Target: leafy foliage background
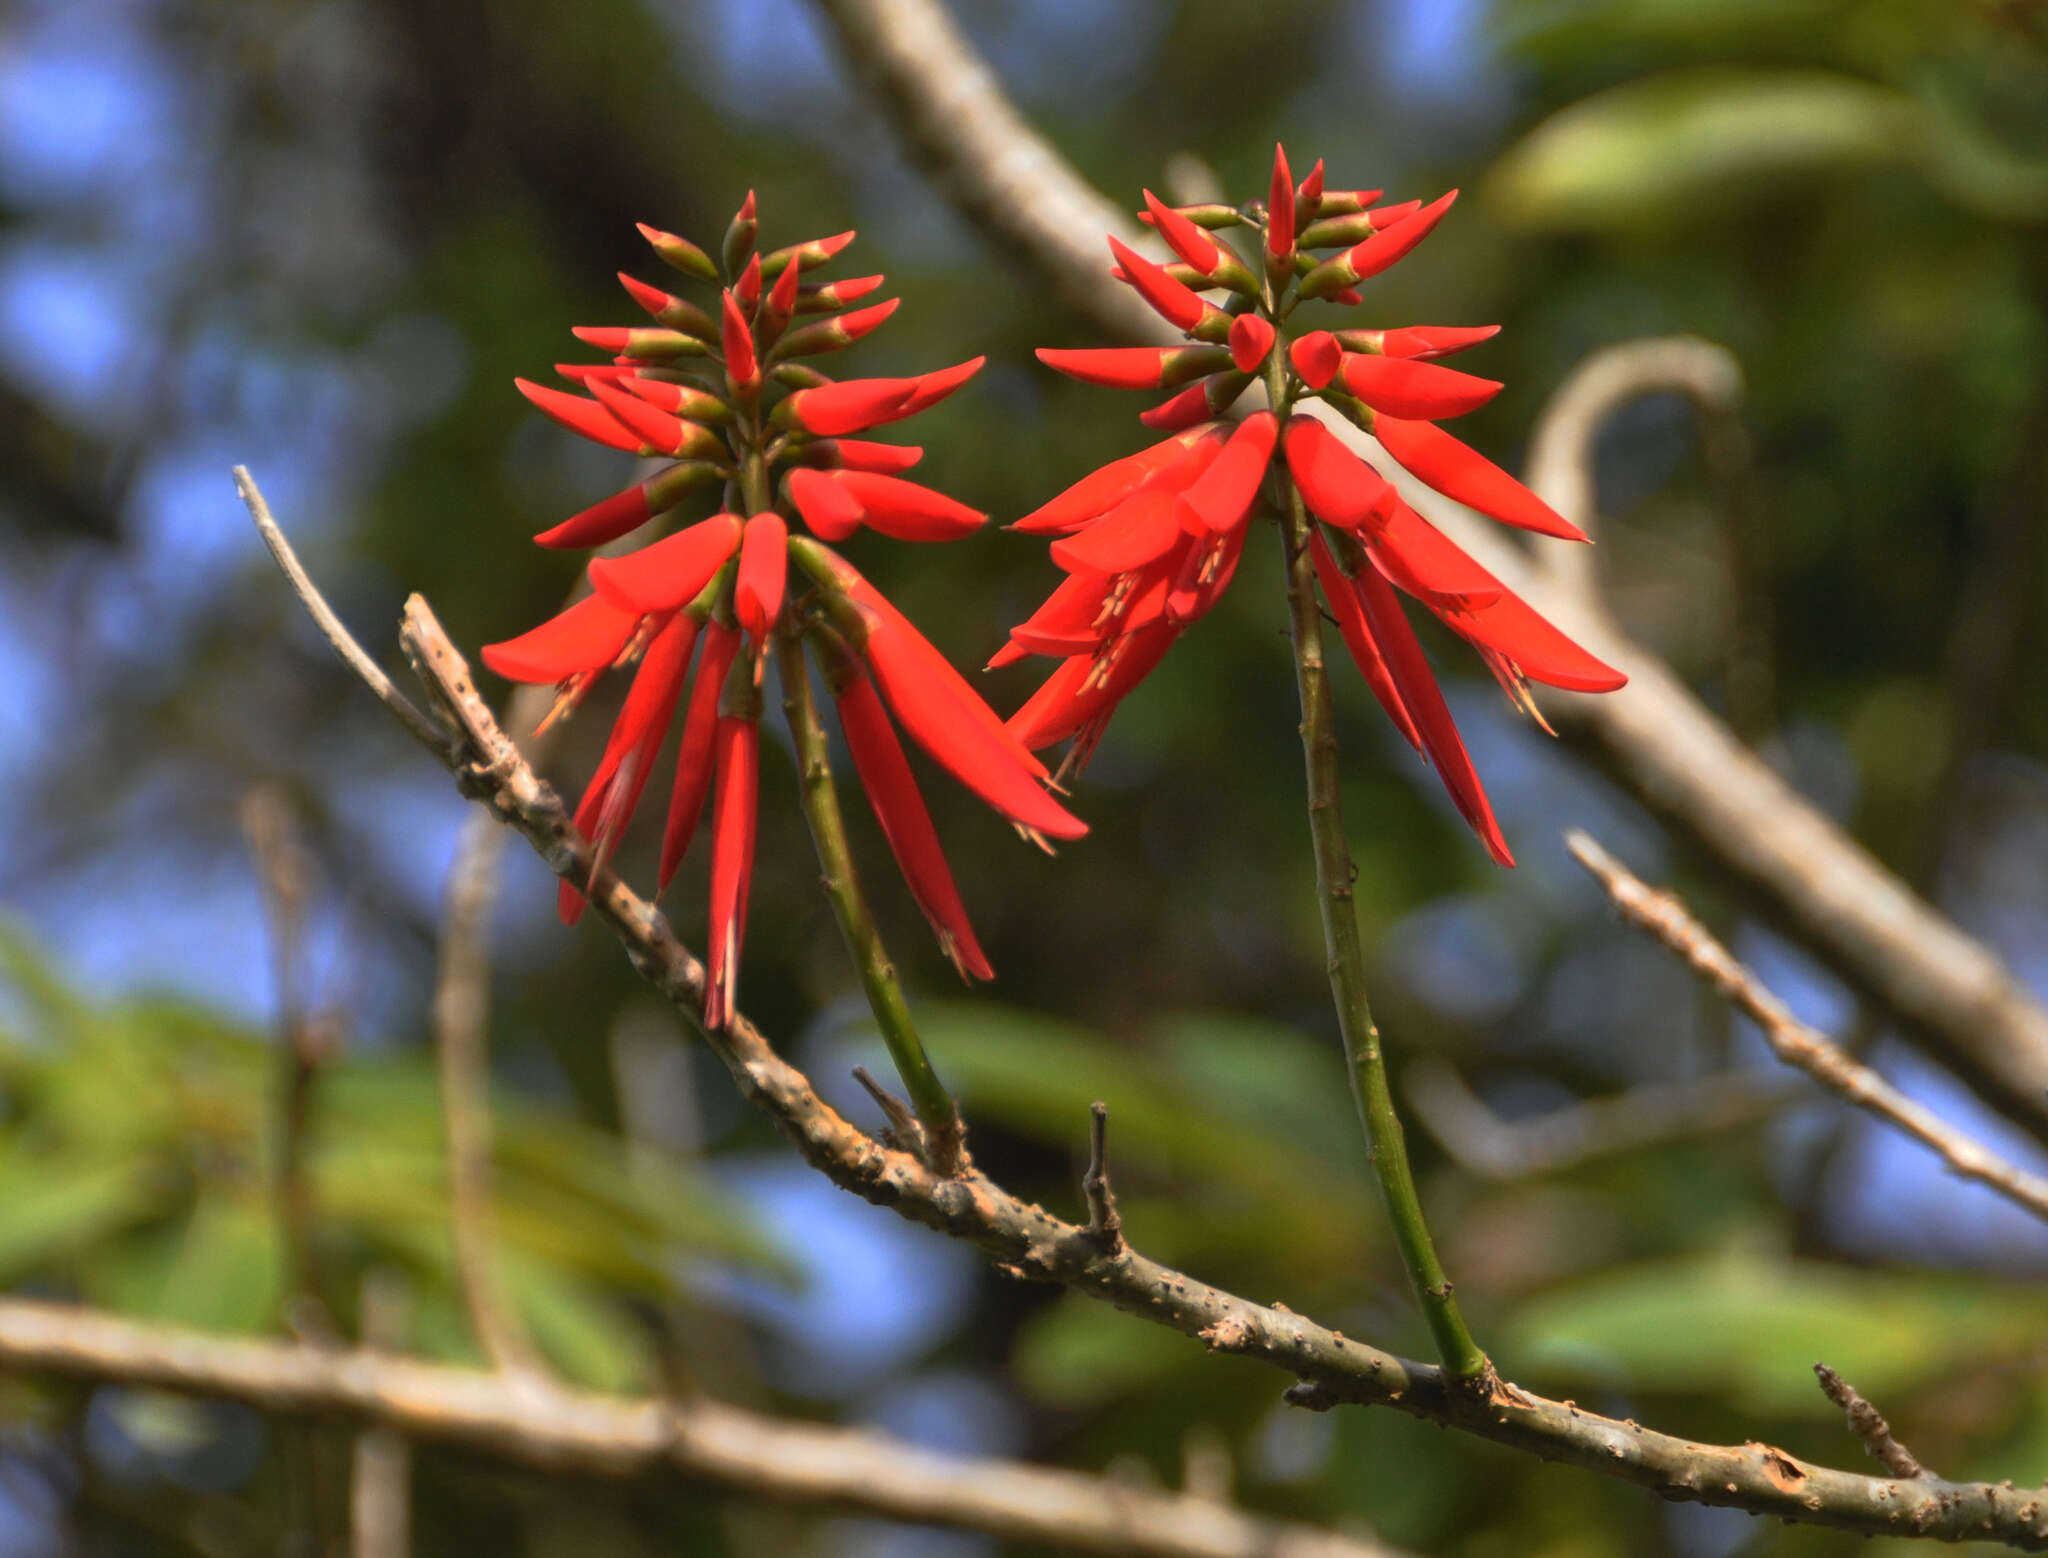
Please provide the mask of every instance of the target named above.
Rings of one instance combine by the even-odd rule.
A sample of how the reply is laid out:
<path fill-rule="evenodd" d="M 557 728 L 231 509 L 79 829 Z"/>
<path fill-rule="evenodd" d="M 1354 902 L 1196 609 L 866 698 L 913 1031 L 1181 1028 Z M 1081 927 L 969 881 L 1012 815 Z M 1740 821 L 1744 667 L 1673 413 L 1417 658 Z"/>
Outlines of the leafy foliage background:
<path fill-rule="evenodd" d="M 862 372 L 911 372 L 987 352 L 974 387 L 918 422 L 931 482 L 1006 520 L 1135 441 L 1124 403 L 1039 370 L 1033 344 L 1090 344 L 904 168 L 805 7 L 717 0 L 0 0 L 0 765 L 15 822 L 0 842 L 0 1281 L 227 1330 L 278 1327 L 278 1255 L 263 1198 L 274 987 L 259 890 L 235 816 L 255 786 L 289 795 L 317 870 L 297 975 L 346 1036 L 322 1089 L 316 1171 L 330 1299 L 346 1328 L 370 1271 L 404 1272 L 421 1352 L 471 1356 L 450 1282 L 425 1014 L 439 896 L 461 804 L 328 658 L 262 560 L 225 477 L 246 459 L 359 634 L 378 646 L 413 588 L 468 645 L 506 637 L 554 609 L 575 567 L 525 539 L 627 474 L 529 412 L 507 381 L 577 355 L 567 327 L 633 317 L 610 273 L 657 274 L 634 220 L 712 239 L 749 185 L 770 245 L 858 226 L 845 274 L 885 268 L 905 307 L 861 352 Z M 1867 842 L 2037 983 L 2048 966 L 2048 696 L 2038 533 L 2048 478 L 2048 19 L 2025 0 L 1477 0 L 1271 7 L 973 0 L 954 9 L 1042 125 L 1102 188 L 1132 200 L 1182 152 L 1255 192 L 1276 134 L 1340 183 L 1469 193 L 1421 256 L 1375 284 L 1363 323 L 1504 323 L 1473 365 L 1510 388 L 1468 424 L 1477 444 L 1512 464 L 1544 397 L 1587 351 L 1637 335 L 1690 331 L 1730 345 L 1748 372 L 1775 679 L 1764 750 Z M 1820 1553 L 1848 1540 L 1659 1502 L 1381 1414 L 1290 1415 L 1266 1372 L 996 1274 L 805 1177 L 645 998 L 601 930 L 561 931 L 540 869 L 513 849 L 495 933 L 500 1215 L 506 1277 L 542 1348 L 571 1377 L 625 1390 L 692 1380 L 757 1404 L 1167 1481 L 1222 1446 L 1247 1503 L 1351 1521 L 1433 1554 Z M 931 772 L 931 801 L 1000 982 L 961 992 L 853 806 L 883 924 L 992 1173 L 1068 1208 L 1090 1099 L 1108 1099 L 1127 1225 L 1149 1253 L 1412 1352 L 1425 1348 L 1364 1178 L 1322 990 L 1276 558 L 1253 553 L 1238 588 L 1121 713 L 1079 792 L 1092 837 L 1044 861 Z M 1825 1357 L 1943 1473 L 2037 1481 L 2048 1471 L 2043 1232 L 1826 1104 L 1802 1103 L 1764 1125 L 1505 1185 L 1465 1176 L 1412 1129 L 1450 1266 L 1482 1337 L 1519 1378 L 1684 1432 L 1855 1459 L 1808 1366 Z M 1449 1057 L 1504 1116 L 1763 1059 L 1752 1038 L 1608 917 L 1557 841 L 1576 822 L 1684 887 L 1810 1018 L 1855 1033 L 1917 1093 L 1975 1119 L 1960 1091 L 1761 925 L 1581 759 L 1513 721 L 1467 655 L 1440 661 L 1522 867 L 1494 872 L 1348 674 L 1340 688 L 1353 840 L 1392 1050 Z M 14 1382 L 0 1402 L 0 1552 L 235 1553 L 275 1548 L 289 1445 L 245 1415 L 117 1393 L 55 1394 Z M 718 1505 L 687 1488 L 556 1485 L 436 1455 L 421 1463 L 422 1550 L 605 1553 L 970 1551 L 975 1541 Z M 1684 410 L 1649 403 L 1602 440 L 1603 566 L 1624 621 L 1718 700 L 1733 585 Z M 770 753 L 743 1004 L 856 1110 L 847 1067 L 872 1055 L 778 753 Z M 1052 578 L 1041 547 L 994 532 L 941 550 L 870 542 L 856 560 L 962 664 L 979 664 Z M 573 786 L 603 738 L 603 701 L 578 719 L 556 767 Z M 685 936 L 701 934 L 701 862 L 669 899 Z M 1004 709 L 1031 684 L 1009 671 L 987 680 Z"/>

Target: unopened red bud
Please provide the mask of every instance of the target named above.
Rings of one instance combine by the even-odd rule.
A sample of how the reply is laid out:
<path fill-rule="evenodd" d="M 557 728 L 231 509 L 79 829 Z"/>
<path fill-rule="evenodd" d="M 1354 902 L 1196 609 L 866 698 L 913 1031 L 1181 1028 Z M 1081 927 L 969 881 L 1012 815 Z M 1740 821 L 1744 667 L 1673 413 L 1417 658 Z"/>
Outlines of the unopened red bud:
<path fill-rule="evenodd" d="M 762 259 L 762 274 L 765 279 L 774 280 L 794 261 L 800 262 L 805 270 L 815 270 L 823 266 L 852 243 L 857 235 L 855 230 L 847 230 L 838 234 L 777 250 Z"/>
<path fill-rule="evenodd" d="M 1487 404 L 1503 387 L 1500 383 L 1412 359 L 1363 354 L 1347 356 L 1342 371 L 1346 387 L 1362 401 L 1388 416 L 1424 421 L 1460 416 Z"/>
<path fill-rule="evenodd" d="M 599 380 L 591 383 L 593 393 L 621 424 L 641 437 L 644 446 L 655 453 L 673 458 L 709 458 L 724 452 L 724 442 L 708 429 L 678 418 L 613 384 Z"/>
<path fill-rule="evenodd" d="M 634 362 L 646 361 L 661 362 L 708 355 L 709 348 L 706 342 L 678 330 L 637 327 L 574 327 L 572 333 L 587 343 Z"/>
<path fill-rule="evenodd" d="M 647 479 L 583 511 L 535 537 L 538 544 L 555 549 L 576 550 L 602 546 L 645 523 L 652 516 L 674 506 L 689 492 L 731 474 L 721 462 L 694 460 L 668 466 Z"/>
<path fill-rule="evenodd" d="M 1107 241 L 1120 264 L 1128 282 L 1151 307 L 1179 329 L 1189 331 L 1201 322 L 1205 310 L 1211 307 L 1185 286 L 1169 277 L 1162 266 L 1142 258 L 1112 235 Z"/>
<path fill-rule="evenodd" d="M 718 280 L 718 269 L 707 253 L 688 240 L 642 223 L 638 230 L 662 260 L 679 271 L 702 280 L 714 282 Z"/>
<path fill-rule="evenodd" d="M 628 452 L 638 453 L 642 442 L 639 436 L 620 424 L 603 406 L 595 402 L 544 387 L 521 378 L 515 378 L 515 386 L 532 404 L 563 426 L 594 441 Z"/>
<path fill-rule="evenodd" d="M 733 291 L 729 290 L 723 294 L 721 336 L 727 374 L 736 393 L 746 394 L 759 386 L 760 374 L 752 332 Z"/>
<path fill-rule="evenodd" d="M 618 381 L 620 386 L 655 407 L 691 422 L 714 425 L 723 425 L 731 422 L 734 413 L 724 400 L 696 386 L 638 377 Z"/>
<path fill-rule="evenodd" d="M 1345 256 L 1355 279 L 1364 279 L 1379 274 L 1402 258 L 1427 237 L 1456 199 L 1459 191 L 1453 189 L 1435 201 L 1393 224 L 1349 250 Z"/>
<path fill-rule="evenodd" d="M 750 317 L 757 309 L 760 302 L 763 280 L 758 256 L 751 256 L 732 290 Z"/>
<path fill-rule="evenodd" d="M 744 631 L 756 645 L 762 645 L 778 619 L 785 592 L 787 572 L 787 526 L 782 517 L 771 510 L 754 515 L 746 521 L 735 584 L 735 613 Z"/>
<path fill-rule="evenodd" d="M 1341 443 L 1320 420 L 1311 416 L 1298 414 L 1290 418 L 1284 433 L 1283 448 L 1289 471 L 1307 506 L 1322 521 L 1347 530 L 1374 529 L 1383 524 L 1396 496 L 1386 479 Z"/>
<path fill-rule="evenodd" d="M 1255 373 L 1267 357 L 1275 337 L 1274 328 L 1264 317 L 1254 314 L 1237 316 L 1229 327 L 1228 348 L 1233 363 L 1242 372 Z"/>
<path fill-rule="evenodd" d="M 1204 277 L 1212 275 L 1222 257 L 1221 248 L 1201 227 L 1176 210 L 1163 204 L 1148 188 L 1143 192 L 1149 219 L 1179 258 Z"/>
<path fill-rule="evenodd" d="M 1324 217 L 1355 213 L 1366 209 L 1383 196 L 1383 190 L 1333 190 L 1325 189 L 1320 202 L 1320 215 Z"/>
<path fill-rule="evenodd" d="M 1247 224 L 1244 215 L 1234 207 L 1219 203 L 1197 203 L 1170 208 L 1197 226 L 1209 231 L 1214 231 Z M 1150 225 L 1155 225 L 1151 212 L 1139 213 L 1139 220 Z"/>
<path fill-rule="evenodd" d="M 727 230 L 722 245 L 724 274 L 729 277 L 737 277 L 754 251 L 758 230 L 755 193 L 751 188 Z"/>
<path fill-rule="evenodd" d="M 1312 389 L 1320 390 L 1326 387 L 1337 372 L 1343 360 L 1343 353 L 1337 338 L 1327 331 L 1315 331 L 1298 338 L 1291 343 L 1289 350 L 1290 361 L 1295 370 Z"/>
<path fill-rule="evenodd" d="M 777 404 L 771 418 L 774 425 L 831 437 L 854 433 L 913 415 L 951 394 L 983 365 L 985 358 L 977 357 L 950 368 L 910 378 L 856 380 L 800 390 Z"/>
<path fill-rule="evenodd" d="M 745 523 L 739 516 L 721 512 L 650 545 L 617 558 L 595 558 L 588 569 L 595 590 L 621 608 L 646 615 L 677 610 L 697 596 L 739 548 Z"/>
<path fill-rule="evenodd" d="M 885 279 L 884 275 L 877 274 L 820 284 L 803 283 L 799 288 L 796 309 L 797 314 L 830 312 L 870 294 L 881 287 Z"/>
<path fill-rule="evenodd" d="M 601 378 L 624 382 L 638 376 L 640 364 L 593 364 L 555 363 L 554 370 L 562 376 L 578 383 Z"/>
<path fill-rule="evenodd" d="M 1140 414 L 1141 423 L 1162 432 L 1178 431 L 1218 417 L 1237 400 L 1251 380 L 1251 375 L 1234 370 L 1218 373 L 1187 388 L 1169 400 Z"/>
<path fill-rule="evenodd" d="M 1295 224 L 1297 232 L 1315 220 L 1319 213 L 1325 178 L 1324 162 L 1319 158 L 1311 171 L 1301 182 L 1295 193 Z"/>
<path fill-rule="evenodd" d="M 1219 371 L 1231 362 L 1227 347 L 1201 345 L 1181 347 L 1149 347 L 1082 349 L 1039 348 L 1037 358 L 1056 371 L 1086 383 L 1129 389 L 1164 388 Z"/>
<path fill-rule="evenodd" d="M 1350 351 L 1377 351 L 1391 357 L 1431 359 L 1455 353 L 1486 341 L 1499 333 L 1500 325 L 1476 327 L 1444 327 L 1412 326 L 1383 331 L 1339 332 L 1339 339 L 1344 341 Z M 1377 337 L 1372 345 L 1352 345 L 1349 337 Z"/>
<path fill-rule="evenodd" d="M 1270 267 L 1290 261 L 1295 245 L 1295 187 L 1283 146 L 1276 144 L 1268 204 L 1266 248 Z"/>
<path fill-rule="evenodd" d="M 806 465 L 822 469 L 841 469 L 896 474 L 913 467 L 922 459 L 923 449 L 918 446 L 905 446 L 855 439 L 815 439 L 803 445 L 797 457 Z"/>
<path fill-rule="evenodd" d="M 831 377 L 807 365 L 793 362 L 784 362 L 776 365 L 769 371 L 769 376 L 779 383 L 793 390 L 811 389 L 830 385 L 835 382 Z M 779 425 L 792 425 L 785 422 Z"/>
<path fill-rule="evenodd" d="M 704 311 L 685 300 L 643 282 L 622 271 L 617 277 L 636 302 L 660 323 L 702 340 L 709 341 L 716 339 L 716 326 Z"/>
<path fill-rule="evenodd" d="M 769 301 L 769 308 L 774 315 L 785 321 L 795 312 L 795 307 L 800 288 L 801 265 L 793 262 L 776 277 Z"/>
<path fill-rule="evenodd" d="M 1242 525 L 1256 502 L 1259 486 L 1270 463 L 1279 428 L 1273 412 L 1259 411 L 1241 421 L 1220 453 L 1179 500 L 1177 509 L 1193 515 L 1213 534 L 1224 534 Z"/>
<path fill-rule="evenodd" d="M 778 358 L 812 355 L 837 350 L 852 344 L 875 329 L 896 311 L 901 299 L 891 299 L 884 302 L 804 326 L 789 333 L 776 347 L 774 355 Z"/>

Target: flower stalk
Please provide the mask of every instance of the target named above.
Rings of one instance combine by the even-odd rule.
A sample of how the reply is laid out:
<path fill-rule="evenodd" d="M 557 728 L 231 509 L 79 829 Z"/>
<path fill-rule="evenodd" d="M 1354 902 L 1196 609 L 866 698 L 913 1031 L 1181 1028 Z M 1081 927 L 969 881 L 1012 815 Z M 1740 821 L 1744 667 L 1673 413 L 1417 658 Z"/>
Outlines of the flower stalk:
<path fill-rule="evenodd" d="M 1329 977 L 1354 1103 L 1365 1138 L 1369 1162 L 1386 1206 L 1396 1245 L 1446 1371 L 1459 1382 L 1477 1382 L 1489 1375 L 1491 1363 L 1466 1326 L 1427 1225 L 1391 1091 L 1378 1029 L 1370 1011 L 1353 889 L 1354 873 L 1340 808 L 1338 755 L 1310 540 L 1313 525 L 1292 479 L 1282 477 L 1287 502 L 1284 522 L 1291 635 L 1302 718 L 1300 727 L 1307 775 L 1308 811 Z"/>
<path fill-rule="evenodd" d="M 966 1168 L 963 1125 L 956 1105 L 929 1060 L 862 888 L 849 844 L 829 759 L 826 735 L 812 693 L 800 632 L 787 628 L 776 638 L 776 653 L 783 689 L 783 707 L 794 741 L 799 771 L 800 802 L 818 855 L 824 888 L 880 1033 L 922 1128 L 924 1156 L 935 1172 L 953 1176 Z"/>

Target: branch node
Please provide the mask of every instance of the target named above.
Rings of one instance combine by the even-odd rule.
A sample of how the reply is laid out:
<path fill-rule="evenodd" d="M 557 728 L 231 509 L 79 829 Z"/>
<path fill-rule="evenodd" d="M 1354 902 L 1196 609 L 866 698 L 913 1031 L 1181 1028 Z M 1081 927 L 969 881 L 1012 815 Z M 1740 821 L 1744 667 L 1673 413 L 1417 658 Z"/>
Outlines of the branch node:
<path fill-rule="evenodd" d="M 1103 1101 L 1091 1103 L 1091 1149 L 1089 1163 L 1080 1184 L 1089 1209 L 1088 1233 L 1106 1254 L 1120 1253 L 1125 1247 L 1121 1219 L 1110 1182 L 1106 1156 L 1107 1108 Z"/>
<path fill-rule="evenodd" d="M 1867 1454 L 1879 1461 L 1892 1475 L 1904 1479 L 1922 1479 L 1929 1474 L 1915 1456 L 1895 1438 L 1886 1419 L 1858 1391 L 1824 1363 L 1816 1362 L 1813 1367 L 1821 1388 L 1831 1401 L 1844 1412 L 1848 1427 L 1863 1443 Z"/>
<path fill-rule="evenodd" d="M 864 1066 L 854 1066 L 852 1074 L 881 1110 L 888 1122 L 884 1134 L 885 1145 L 913 1153 L 922 1160 L 926 1155 L 926 1139 L 922 1124 L 909 1106 L 882 1087 Z"/>

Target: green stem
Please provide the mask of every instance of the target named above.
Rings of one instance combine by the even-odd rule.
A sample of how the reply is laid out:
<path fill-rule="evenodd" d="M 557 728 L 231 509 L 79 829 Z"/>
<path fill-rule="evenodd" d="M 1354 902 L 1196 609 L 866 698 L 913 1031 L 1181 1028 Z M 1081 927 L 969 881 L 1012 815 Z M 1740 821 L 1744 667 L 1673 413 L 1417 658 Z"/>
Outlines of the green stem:
<path fill-rule="evenodd" d="M 1340 810 L 1338 759 L 1310 539 L 1312 525 L 1297 489 L 1283 476 L 1286 493 L 1287 589 L 1302 717 L 1301 730 L 1307 771 L 1308 805 L 1329 974 L 1356 1108 L 1367 1143 L 1369 1160 L 1387 1208 L 1399 1252 L 1447 1373 L 1459 1381 L 1476 1382 L 1489 1376 L 1491 1364 L 1466 1327 L 1437 1253 L 1421 1206 L 1366 989 L 1363 953 L 1353 894 L 1354 867 L 1349 854 Z"/>
<path fill-rule="evenodd" d="M 798 757 L 802 804 L 818 855 L 826 891 L 875 1020 L 922 1128 L 927 1159 L 940 1174 L 955 1174 L 965 1169 L 964 1130 L 956 1105 L 932 1067 L 913 1022 L 899 982 L 859 883 L 828 758 L 827 739 L 813 698 L 801 640 L 785 632 L 775 640 L 786 714 Z"/>

